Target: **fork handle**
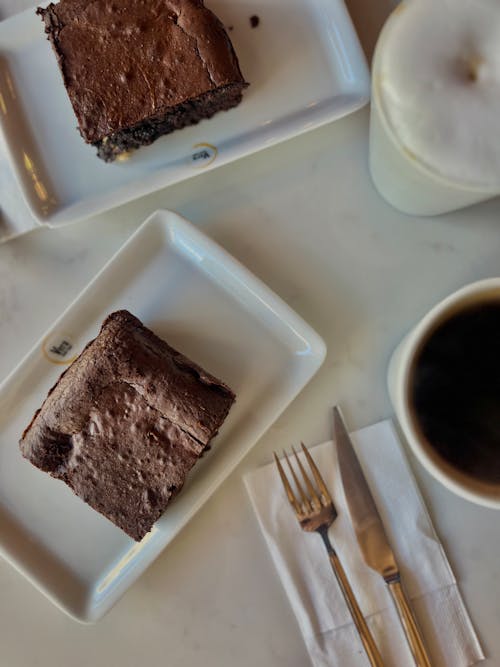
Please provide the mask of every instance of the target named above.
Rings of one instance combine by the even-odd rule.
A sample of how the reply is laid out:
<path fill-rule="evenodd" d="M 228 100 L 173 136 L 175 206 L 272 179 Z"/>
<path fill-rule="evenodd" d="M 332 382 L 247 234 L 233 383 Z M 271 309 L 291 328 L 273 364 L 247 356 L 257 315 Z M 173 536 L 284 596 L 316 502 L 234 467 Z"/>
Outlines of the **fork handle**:
<path fill-rule="evenodd" d="M 407 600 L 400 580 L 398 579 L 392 581 L 386 582 L 391 593 L 411 651 L 413 656 L 416 667 L 432 667 L 424 645 L 423 639 L 414 616 Z"/>
<path fill-rule="evenodd" d="M 347 577 L 342 565 L 335 551 L 329 542 L 328 537 L 323 536 L 332 568 L 342 592 L 358 632 L 368 658 L 372 667 L 384 667 L 384 663 L 370 631 L 363 616 Z"/>

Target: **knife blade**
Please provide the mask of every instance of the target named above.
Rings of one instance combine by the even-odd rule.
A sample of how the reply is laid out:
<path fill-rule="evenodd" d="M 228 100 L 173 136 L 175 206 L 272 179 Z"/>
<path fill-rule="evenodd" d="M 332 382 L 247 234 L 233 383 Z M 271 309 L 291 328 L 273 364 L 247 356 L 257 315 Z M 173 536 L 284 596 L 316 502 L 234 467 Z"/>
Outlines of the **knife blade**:
<path fill-rule="evenodd" d="M 333 426 L 339 467 L 347 504 L 353 528 L 364 560 L 369 567 L 383 576 L 386 582 L 399 576 L 399 570 L 391 548 L 381 519 L 372 495 L 365 478 L 338 406 L 333 408 L 334 414 Z"/>
<path fill-rule="evenodd" d="M 358 459 L 340 411 L 337 405 L 333 409 L 333 435 L 337 450 L 338 463 L 347 504 L 352 524 L 363 559 L 368 566 L 383 577 L 391 593 L 417 667 L 431 667 L 418 625 L 402 589 L 399 568 L 385 531 L 383 523 Z"/>

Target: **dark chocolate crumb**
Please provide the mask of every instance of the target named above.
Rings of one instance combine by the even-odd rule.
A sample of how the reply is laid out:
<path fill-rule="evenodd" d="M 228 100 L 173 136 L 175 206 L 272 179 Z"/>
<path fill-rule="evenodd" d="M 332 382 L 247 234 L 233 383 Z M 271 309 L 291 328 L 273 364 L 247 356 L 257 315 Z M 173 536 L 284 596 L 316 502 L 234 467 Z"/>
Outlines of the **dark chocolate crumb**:
<path fill-rule="evenodd" d="M 250 18 L 250 24 L 252 28 L 256 28 L 259 24 L 260 23 L 260 19 L 259 16 L 255 15 L 252 15 Z"/>
<path fill-rule="evenodd" d="M 228 27 L 227 25 L 227 30 L 229 31 L 233 31 L 234 27 L 233 25 L 229 25 Z"/>

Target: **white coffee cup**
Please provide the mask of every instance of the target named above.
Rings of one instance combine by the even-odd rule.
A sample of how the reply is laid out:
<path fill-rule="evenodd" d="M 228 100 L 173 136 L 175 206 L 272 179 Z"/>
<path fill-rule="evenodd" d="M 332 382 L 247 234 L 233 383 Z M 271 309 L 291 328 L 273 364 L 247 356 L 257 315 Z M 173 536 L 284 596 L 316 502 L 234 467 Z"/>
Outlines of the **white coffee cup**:
<path fill-rule="evenodd" d="M 500 7 L 495 0 L 478 0 L 472 3 L 462 0 L 447 3 L 441 0 L 403 0 L 389 17 L 378 39 L 372 66 L 372 90 L 370 132 L 370 171 L 376 188 L 386 201 L 402 212 L 422 216 L 436 215 L 459 209 L 500 195 L 500 149 L 498 136 L 500 124 Z"/>
<path fill-rule="evenodd" d="M 492 278 L 467 285 L 438 303 L 406 336 L 393 353 L 388 369 L 388 387 L 390 396 L 398 421 L 410 447 L 417 458 L 427 471 L 450 490 L 468 500 L 491 508 L 500 509 L 500 484 L 487 483 L 458 470 L 443 458 L 425 437 L 419 426 L 417 417 L 411 401 L 412 382 L 415 363 L 423 346 L 438 326 L 466 308 L 474 305 L 493 301 L 500 302 L 500 278 Z"/>

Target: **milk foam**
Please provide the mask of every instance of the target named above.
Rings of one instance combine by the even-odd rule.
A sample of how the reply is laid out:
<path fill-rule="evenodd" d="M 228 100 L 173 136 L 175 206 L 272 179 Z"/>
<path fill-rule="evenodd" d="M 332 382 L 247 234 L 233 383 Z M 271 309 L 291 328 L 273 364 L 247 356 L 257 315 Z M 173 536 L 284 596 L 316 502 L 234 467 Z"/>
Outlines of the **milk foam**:
<path fill-rule="evenodd" d="M 493 187 L 500 184 L 500 0 L 413 0 L 401 4 L 389 24 L 377 79 L 374 83 L 378 91 L 383 112 L 393 132 L 408 154 L 448 180 L 477 187 Z"/>

